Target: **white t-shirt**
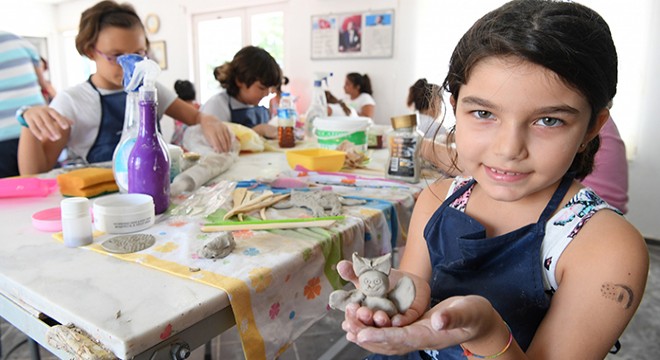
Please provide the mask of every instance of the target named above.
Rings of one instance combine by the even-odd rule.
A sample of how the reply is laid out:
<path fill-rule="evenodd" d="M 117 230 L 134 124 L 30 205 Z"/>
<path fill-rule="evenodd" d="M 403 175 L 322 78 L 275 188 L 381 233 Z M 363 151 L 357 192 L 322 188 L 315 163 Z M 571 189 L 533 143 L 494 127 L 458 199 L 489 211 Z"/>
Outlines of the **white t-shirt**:
<path fill-rule="evenodd" d="M 362 108 L 366 105 L 374 105 L 375 107 L 375 101 L 371 95 L 367 93 L 361 93 L 359 96 L 354 99 L 348 99 L 344 101 L 347 106 L 354 109 L 358 112 L 358 115 L 360 113 Z"/>
<path fill-rule="evenodd" d="M 87 80 L 85 82 L 59 92 L 57 94 L 49 106 L 68 118 L 73 121 L 71 128 L 71 133 L 67 146 L 69 153 L 69 158 L 86 158 L 89 150 L 93 145 L 98 133 L 102 115 L 100 96 Z M 158 118 L 160 119 L 168 107 L 176 100 L 177 96 L 175 92 L 156 82 L 158 101 Z M 113 94 L 123 91 L 122 89 L 118 90 L 97 89 L 103 95 Z"/>
<path fill-rule="evenodd" d="M 430 139 L 434 139 L 437 135 L 437 137 L 441 137 L 446 134 L 446 130 L 440 126 L 440 122 L 428 115 L 424 114 L 418 113 L 418 118 L 417 129 L 425 138 Z"/>
<path fill-rule="evenodd" d="M 357 117 L 358 115 L 355 109 L 351 107 L 348 107 L 350 111 L 350 114 L 346 115 L 343 109 L 340 104 L 327 104 L 330 108 L 332 113 L 331 112 L 330 116 L 344 116 Z"/>
<path fill-rule="evenodd" d="M 231 101 L 231 105 L 232 109 L 241 109 L 250 107 L 253 105 L 248 105 L 239 101 L 233 97 L 230 97 L 226 90 L 222 90 L 222 91 L 212 96 L 201 106 L 200 111 L 207 114 L 212 115 L 224 122 L 231 122 L 231 112 L 228 105 L 228 101 Z"/>

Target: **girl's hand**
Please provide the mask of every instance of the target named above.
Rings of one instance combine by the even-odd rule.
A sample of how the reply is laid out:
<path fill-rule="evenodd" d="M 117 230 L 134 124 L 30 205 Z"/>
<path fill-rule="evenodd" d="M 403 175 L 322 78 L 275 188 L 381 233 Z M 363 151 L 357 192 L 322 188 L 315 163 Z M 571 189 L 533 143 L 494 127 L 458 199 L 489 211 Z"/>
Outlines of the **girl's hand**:
<path fill-rule="evenodd" d="M 72 121 L 59 113 L 55 110 L 47 106 L 36 106 L 28 108 L 23 114 L 23 117 L 28 125 L 30 131 L 39 141 L 43 142 L 49 140 L 54 142 L 61 139 L 63 132 L 69 128 Z"/>
<path fill-rule="evenodd" d="M 469 342 L 470 346 L 465 346 L 477 353 L 482 353 L 476 350 L 483 349 L 485 353 L 497 353 L 506 345 L 508 337 L 508 330 L 501 318 L 485 298 L 478 296 L 450 297 L 426 312 L 424 316 L 415 322 L 403 327 L 395 327 L 379 328 L 367 325 L 357 317 L 360 310 L 354 303 L 346 308 L 346 319 L 342 324 L 342 328 L 347 332 L 346 339 L 370 351 L 381 354 L 403 354 L 413 351 L 427 349 L 440 349 L 459 344 Z M 510 351 L 521 351 L 512 343 Z M 491 346 L 496 350 L 490 351 L 485 348 Z"/>
<path fill-rule="evenodd" d="M 365 325 L 378 327 L 403 326 L 411 323 L 420 317 L 426 310 L 428 306 L 430 297 L 430 288 L 427 282 L 420 278 L 414 275 L 394 269 L 392 269 L 389 276 L 390 284 L 390 289 L 397 283 L 402 276 L 407 276 L 411 278 L 415 285 L 415 298 L 410 308 L 403 314 L 396 314 L 391 318 L 383 311 L 374 311 L 365 307 L 356 307 L 356 319 Z M 344 280 L 351 281 L 356 288 L 359 288 L 359 281 L 354 272 L 352 262 L 344 260 L 337 263 L 337 269 L 339 274 Z"/>
<path fill-rule="evenodd" d="M 228 127 L 222 122 L 218 120 L 214 117 L 200 112 L 200 119 L 199 123 L 203 133 L 210 146 L 217 152 L 228 152 L 231 148 L 232 135 L 231 134 Z"/>

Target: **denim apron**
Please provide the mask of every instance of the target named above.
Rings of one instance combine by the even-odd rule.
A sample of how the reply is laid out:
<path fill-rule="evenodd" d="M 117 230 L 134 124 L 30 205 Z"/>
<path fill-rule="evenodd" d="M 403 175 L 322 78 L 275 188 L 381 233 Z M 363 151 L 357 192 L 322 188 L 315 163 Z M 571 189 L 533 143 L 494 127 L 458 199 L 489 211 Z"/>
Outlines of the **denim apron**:
<path fill-rule="evenodd" d="M 120 140 L 123 127 L 127 94 L 123 91 L 102 96 L 89 77 L 88 81 L 94 90 L 99 94 L 101 103 L 101 121 L 96 138 L 87 155 L 87 163 L 103 162 L 112 160 L 113 154 L 116 146 Z"/>
<path fill-rule="evenodd" d="M 542 270 L 540 249 L 545 235 L 546 223 L 558 207 L 572 183 L 574 174 L 567 174 L 563 179 L 536 223 L 530 224 L 506 234 L 490 238 L 486 238 L 486 230 L 480 223 L 463 212 L 449 206 L 476 183 L 474 179 L 448 197 L 433 215 L 426 226 L 424 232 L 432 264 L 431 295 L 431 307 L 440 302 L 452 296 L 479 295 L 488 299 L 504 320 L 508 323 L 517 342 L 524 351 L 528 348 L 535 334 L 550 305 L 550 296 L 545 292 Z M 465 359 L 462 349 L 458 345 L 437 351 L 415 352 L 398 357 L 369 357 L 372 359 Z"/>
<path fill-rule="evenodd" d="M 270 119 L 270 115 L 268 109 L 262 106 L 253 106 L 240 109 L 233 109 L 231 106 L 231 97 L 228 97 L 228 104 L 231 115 L 231 122 L 243 125 L 249 128 L 253 128 L 255 126 L 260 124 L 267 123 Z"/>

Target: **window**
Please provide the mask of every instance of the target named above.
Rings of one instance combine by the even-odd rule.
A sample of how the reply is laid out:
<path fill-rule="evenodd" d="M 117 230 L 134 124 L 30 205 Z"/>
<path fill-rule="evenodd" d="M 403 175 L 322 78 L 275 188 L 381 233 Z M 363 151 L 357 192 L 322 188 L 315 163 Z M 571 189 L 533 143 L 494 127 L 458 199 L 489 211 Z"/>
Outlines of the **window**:
<path fill-rule="evenodd" d="M 96 64 L 86 57 L 79 54 L 75 45 L 75 38 L 78 31 L 72 30 L 61 32 L 61 55 L 63 59 L 64 68 L 62 80 L 64 89 L 84 82 L 91 76 L 89 75 L 96 73 Z"/>
<path fill-rule="evenodd" d="M 200 91 L 199 100 L 203 103 L 210 97 L 220 91 L 221 87 L 213 74 L 214 68 L 232 60 L 235 53 L 245 46 L 250 45 L 258 46 L 269 52 L 282 67 L 284 62 L 284 14 L 282 10 L 272 7 L 252 7 L 243 9 L 193 15 L 193 42 L 195 70 L 195 81 Z"/>

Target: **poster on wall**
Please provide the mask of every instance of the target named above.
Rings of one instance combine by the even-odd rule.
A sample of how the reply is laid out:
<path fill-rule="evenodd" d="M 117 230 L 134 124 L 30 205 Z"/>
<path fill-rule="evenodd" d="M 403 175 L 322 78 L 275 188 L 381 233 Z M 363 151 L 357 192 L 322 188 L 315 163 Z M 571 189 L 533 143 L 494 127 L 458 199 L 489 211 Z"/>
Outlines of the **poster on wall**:
<path fill-rule="evenodd" d="M 378 10 L 380 11 L 357 12 L 322 15 L 313 15 L 311 19 L 311 59 L 354 58 L 384 58 L 393 56 L 394 22 L 394 10 Z"/>

